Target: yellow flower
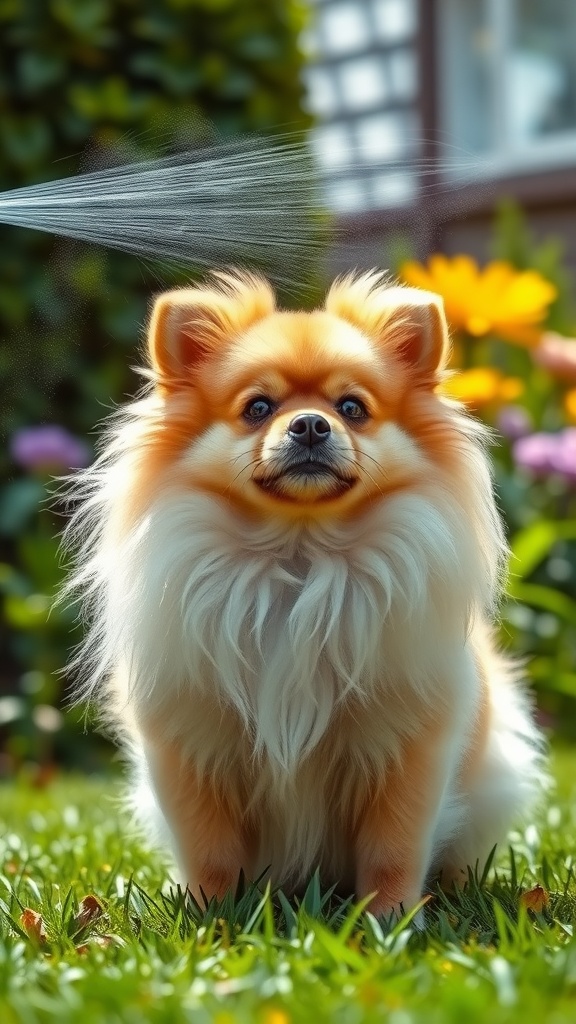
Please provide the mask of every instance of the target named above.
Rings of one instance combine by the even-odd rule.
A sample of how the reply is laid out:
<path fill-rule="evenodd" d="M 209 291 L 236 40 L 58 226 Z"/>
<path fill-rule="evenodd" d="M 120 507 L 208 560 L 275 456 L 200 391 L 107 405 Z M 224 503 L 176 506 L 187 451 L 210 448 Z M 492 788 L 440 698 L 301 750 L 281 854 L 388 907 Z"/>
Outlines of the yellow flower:
<path fill-rule="evenodd" d="M 489 367 L 480 367 L 458 372 L 444 381 L 441 387 L 442 392 L 449 397 L 456 399 L 475 409 L 479 409 L 493 402 L 512 402 L 522 394 L 524 387 L 523 383 L 519 378 L 505 377 L 499 370 Z"/>
<path fill-rule="evenodd" d="M 571 423 L 576 423 L 576 388 L 574 388 L 565 393 L 564 400 L 564 407 L 568 418 Z"/>
<path fill-rule="evenodd" d="M 262 1024 L 289 1024 L 290 1020 L 289 1015 L 279 1008 L 272 1007 L 266 1010 L 262 1019 Z"/>
<path fill-rule="evenodd" d="M 476 338 L 492 333 L 512 342 L 528 345 L 537 344 L 542 332 L 541 325 L 547 314 L 548 308 L 557 296 L 557 288 L 534 270 L 520 271 L 505 261 L 493 261 L 481 270 L 472 258 L 464 254 L 448 257 L 442 254 L 434 254 L 425 266 L 413 261 L 404 263 L 400 269 L 400 276 L 407 284 L 438 293 L 443 297 L 448 321 L 454 331 L 464 331 Z"/>

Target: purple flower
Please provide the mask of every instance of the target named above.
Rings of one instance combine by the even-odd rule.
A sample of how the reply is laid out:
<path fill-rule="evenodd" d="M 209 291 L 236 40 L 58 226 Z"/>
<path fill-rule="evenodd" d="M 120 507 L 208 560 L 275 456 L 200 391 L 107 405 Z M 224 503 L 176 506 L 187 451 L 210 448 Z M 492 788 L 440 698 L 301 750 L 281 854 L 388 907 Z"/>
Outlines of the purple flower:
<path fill-rule="evenodd" d="M 568 482 L 576 483 L 576 428 L 567 428 L 557 433 L 536 433 L 517 439 L 512 448 L 514 460 L 518 466 L 538 476 L 547 476 L 554 474 L 561 476 Z"/>
<path fill-rule="evenodd" d="M 532 420 L 526 409 L 519 405 L 505 405 L 500 410 L 498 415 L 497 426 L 501 434 L 505 437 L 511 440 L 516 440 L 529 434 L 533 426 Z"/>
<path fill-rule="evenodd" d="M 42 425 L 34 427 L 23 428 L 15 432 L 11 440 L 10 449 L 13 460 L 22 467 L 29 470 L 68 470 L 87 466 L 91 457 L 88 446 L 61 426 L 55 425 Z"/>
<path fill-rule="evenodd" d="M 572 483 L 576 482 L 576 428 L 573 427 L 562 430 L 556 437 L 558 438 L 557 444 L 552 456 L 552 463 L 554 471 Z"/>
<path fill-rule="evenodd" d="M 553 470 L 552 465 L 552 458 L 555 447 L 555 435 L 546 433 L 534 433 L 516 440 L 512 449 L 514 460 L 520 468 L 527 470 L 537 476 L 550 474 Z"/>

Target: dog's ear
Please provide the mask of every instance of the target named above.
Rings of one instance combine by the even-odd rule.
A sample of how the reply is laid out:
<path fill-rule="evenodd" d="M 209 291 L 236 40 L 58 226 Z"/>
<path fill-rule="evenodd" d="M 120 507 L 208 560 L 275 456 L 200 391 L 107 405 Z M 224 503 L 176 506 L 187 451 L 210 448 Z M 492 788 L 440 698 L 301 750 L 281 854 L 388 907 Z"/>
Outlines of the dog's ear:
<path fill-rule="evenodd" d="M 274 311 L 275 305 L 273 291 L 265 280 L 251 275 L 214 274 L 215 285 L 176 289 L 160 295 L 154 305 L 148 333 L 148 345 L 150 358 L 157 383 L 172 390 L 190 384 L 196 367 L 246 328 Z"/>
<path fill-rule="evenodd" d="M 382 327 L 380 340 L 385 349 L 393 349 L 399 357 L 413 369 L 418 377 L 433 384 L 437 382 L 438 374 L 445 368 L 449 352 L 449 336 L 442 298 L 437 294 L 415 288 L 392 287 L 385 291 L 384 296 L 387 301 L 387 315 Z"/>
<path fill-rule="evenodd" d="M 420 383 L 434 386 L 446 365 L 449 352 L 449 336 L 442 298 L 437 294 L 414 288 L 388 285 L 381 274 L 371 273 L 355 278 L 347 278 L 335 282 L 327 298 L 326 307 L 328 311 L 352 323 L 370 337 L 385 352 L 392 352 L 410 368 Z"/>

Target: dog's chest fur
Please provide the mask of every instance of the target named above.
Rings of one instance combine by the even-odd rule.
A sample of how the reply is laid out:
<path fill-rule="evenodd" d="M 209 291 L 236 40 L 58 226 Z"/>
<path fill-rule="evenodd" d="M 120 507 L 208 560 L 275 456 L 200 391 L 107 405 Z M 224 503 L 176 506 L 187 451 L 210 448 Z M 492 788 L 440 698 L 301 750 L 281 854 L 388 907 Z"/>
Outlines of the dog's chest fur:
<path fill-rule="evenodd" d="M 196 523 L 189 512 L 170 505 L 151 517 L 112 586 L 108 635 L 119 634 L 118 645 L 128 650 L 131 701 L 153 707 L 173 705 L 177 728 L 188 730 L 187 720 L 180 715 L 174 693 L 213 696 L 236 711 L 243 728 L 252 738 L 255 756 L 265 753 L 280 769 L 290 772 L 318 745 L 335 710 L 354 696 L 358 705 L 387 693 L 403 691 L 411 720 L 415 717 L 412 696 L 427 700 L 443 668 L 448 640 L 458 632 L 464 637 L 465 597 L 450 579 L 455 548 L 444 524 L 430 504 L 408 497 L 375 532 L 365 528 L 362 535 L 350 537 L 350 531 L 288 533 L 280 539 L 272 529 L 243 537 L 205 515 Z M 393 724 L 402 732 L 402 721 Z"/>

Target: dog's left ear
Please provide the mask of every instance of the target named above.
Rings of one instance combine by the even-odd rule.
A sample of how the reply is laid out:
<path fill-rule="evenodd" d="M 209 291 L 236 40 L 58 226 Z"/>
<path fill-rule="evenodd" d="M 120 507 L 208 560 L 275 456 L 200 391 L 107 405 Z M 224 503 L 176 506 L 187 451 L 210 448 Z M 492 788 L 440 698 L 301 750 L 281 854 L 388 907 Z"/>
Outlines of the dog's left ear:
<path fill-rule="evenodd" d="M 437 294 L 414 288 L 387 285 L 379 274 L 372 273 L 353 279 L 348 278 L 335 283 L 328 296 L 326 310 L 353 324 L 366 334 L 385 352 L 392 352 L 409 367 L 420 383 L 435 386 L 446 364 L 449 352 L 449 336 L 442 298 Z"/>
<path fill-rule="evenodd" d="M 439 373 L 446 367 L 449 351 L 449 336 L 442 297 L 436 294 L 415 288 L 393 287 L 385 290 L 386 314 L 382 322 L 379 340 L 385 349 L 393 349 L 401 359 L 414 369 L 417 376 L 433 384 L 437 382 Z"/>

